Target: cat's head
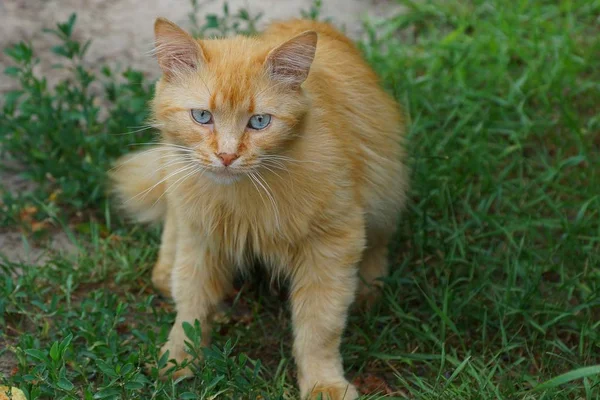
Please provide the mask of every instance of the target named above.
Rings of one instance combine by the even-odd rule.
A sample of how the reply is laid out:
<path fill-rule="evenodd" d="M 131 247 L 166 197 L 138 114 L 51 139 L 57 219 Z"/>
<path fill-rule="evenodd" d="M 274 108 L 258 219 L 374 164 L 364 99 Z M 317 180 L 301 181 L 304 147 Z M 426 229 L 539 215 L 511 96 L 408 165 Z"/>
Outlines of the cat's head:
<path fill-rule="evenodd" d="M 153 107 L 154 117 L 167 141 L 179 147 L 183 165 L 193 164 L 218 183 L 231 183 L 260 168 L 276 165 L 278 155 L 292 142 L 308 109 L 308 100 L 300 87 L 308 75 L 316 50 L 317 34 L 309 30 L 282 43 L 269 43 L 259 38 L 237 37 L 224 39 L 196 40 L 176 25 L 164 19 L 158 19 L 155 24 L 156 54 L 163 76 L 157 85 Z"/>

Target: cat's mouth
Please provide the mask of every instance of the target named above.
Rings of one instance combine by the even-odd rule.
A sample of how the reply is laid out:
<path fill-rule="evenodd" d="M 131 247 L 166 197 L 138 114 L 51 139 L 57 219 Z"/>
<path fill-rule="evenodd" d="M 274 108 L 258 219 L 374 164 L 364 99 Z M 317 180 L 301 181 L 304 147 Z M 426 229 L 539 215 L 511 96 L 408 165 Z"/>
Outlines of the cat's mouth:
<path fill-rule="evenodd" d="M 207 176 L 217 183 L 222 184 L 230 184 L 238 181 L 243 178 L 247 173 L 236 168 L 226 167 L 224 168 L 212 168 L 207 170 L 206 173 Z"/>

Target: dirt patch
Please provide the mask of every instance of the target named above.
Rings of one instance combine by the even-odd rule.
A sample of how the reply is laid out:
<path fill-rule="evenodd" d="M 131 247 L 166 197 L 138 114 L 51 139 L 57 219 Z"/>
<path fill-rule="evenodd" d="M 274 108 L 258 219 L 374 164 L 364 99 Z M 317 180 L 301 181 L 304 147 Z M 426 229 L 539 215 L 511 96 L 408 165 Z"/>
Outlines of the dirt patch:
<path fill-rule="evenodd" d="M 10 262 L 15 262 L 33 265 L 43 264 L 48 257 L 51 251 L 60 251 L 72 253 L 76 250 L 76 247 L 64 232 L 58 231 L 53 232 L 48 239 L 43 241 L 35 240 L 16 229 L 0 229 L 0 263 L 4 257 Z M 36 185 L 22 177 L 19 173 L 10 171 L 16 171 L 24 168 L 5 158 L 0 158 L 0 163 L 10 168 L 9 172 L 0 168 L 0 182 L 2 185 L 2 190 L 8 190 L 14 193 L 23 193 L 32 191 Z"/>
<path fill-rule="evenodd" d="M 0 383 L 3 383 L 2 376 L 7 377 L 11 375 L 17 366 L 17 361 L 16 357 L 12 352 L 8 351 L 8 347 L 9 343 L 4 340 L 0 338 Z"/>
<path fill-rule="evenodd" d="M 77 248 L 63 231 L 53 232 L 50 239 L 42 242 L 35 241 L 18 231 L 10 230 L 0 231 L 0 254 L 9 261 L 23 263 L 29 265 L 42 265 L 48 258 L 52 252 L 59 252 L 72 253 L 76 252 Z"/>

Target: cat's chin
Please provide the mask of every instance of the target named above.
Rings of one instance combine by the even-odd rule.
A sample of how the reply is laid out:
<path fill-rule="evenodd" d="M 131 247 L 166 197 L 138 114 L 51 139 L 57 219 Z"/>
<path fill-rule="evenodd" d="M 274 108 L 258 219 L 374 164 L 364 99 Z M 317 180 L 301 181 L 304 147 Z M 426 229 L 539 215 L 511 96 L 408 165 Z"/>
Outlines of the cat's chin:
<path fill-rule="evenodd" d="M 210 178 L 214 182 L 218 184 L 225 185 L 229 185 L 239 181 L 244 177 L 244 173 L 237 173 L 226 170 L 213 170 L 211 171 L 206 171 L 206 176 Z"/>

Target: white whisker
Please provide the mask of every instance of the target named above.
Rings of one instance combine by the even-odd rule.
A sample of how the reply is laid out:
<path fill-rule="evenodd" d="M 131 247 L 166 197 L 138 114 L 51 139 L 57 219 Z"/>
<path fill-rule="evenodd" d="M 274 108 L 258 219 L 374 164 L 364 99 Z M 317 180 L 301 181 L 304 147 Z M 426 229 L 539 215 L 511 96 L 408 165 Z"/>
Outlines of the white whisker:
<path fill-rule="evenodd" d="M 275 175 L 279 178 L 283 180 L 283 177 L 280 175 L 275 171 L 268 166 L 266 165 L 262 165 L 262 167 L 266 169 Z"/>
<path fill-rule="evenodd" d="M 279 213 L 278 209 L 277 204 L 274 197 L 273 198 L 272 190 L 269 184 L 259 172 L 256 172 L 256 176 L 257 180 L 256 181 L 264 190 L 271 202 L 275 215 L 276 223 L 278 227 L 280 226 L 279 219 Z"/>
<path fill-rule="evenodd" d="M 124 203 L 126 203 L 142 195 L 141 199 L 144 199 L 151 191 L 171 177 L 185 171 L 188 171 L 189 169 L 194 167 L 194 165 L 190 165 L 192 166 L 185 166 L 174 172 L 165 177 L 159 181 L 149 188 L 141 192 L 129 199 Z"/>
<path fill-rule="evenodd" d="M 137 133 L 150 129 L 157 128 L 156 126 L 152 125 L 145 125 L 147 126 L 137 127 L 131 127 L 133 128 L 137 128 L 136 130 L 119 133 L 115 133 L 110 135 L 116 136 L 120 136 L 129 135 Z"/>
<path fill-rule="evenodd" d="M 167 188 L 157 199 L 154 203 L 153 205 L 158 203 L 159 200 L 166 194 L 177 189 L 185 180 L 199 171 L 199 166 L 194 166 L 196 167 L 192 169 L 193 170 L 182 177 L 181 177 L 174 183 Z"/>
<path fill-rule="evenodd" d="M 250 178 L 251 183 L 252 183 L 260 197 L 263 203 L 266 207 L 266 203 L 264 198 L 261 192 L 256 184 L 256 178 L 252 172 L 249 172 L 248 175 Z"/>

